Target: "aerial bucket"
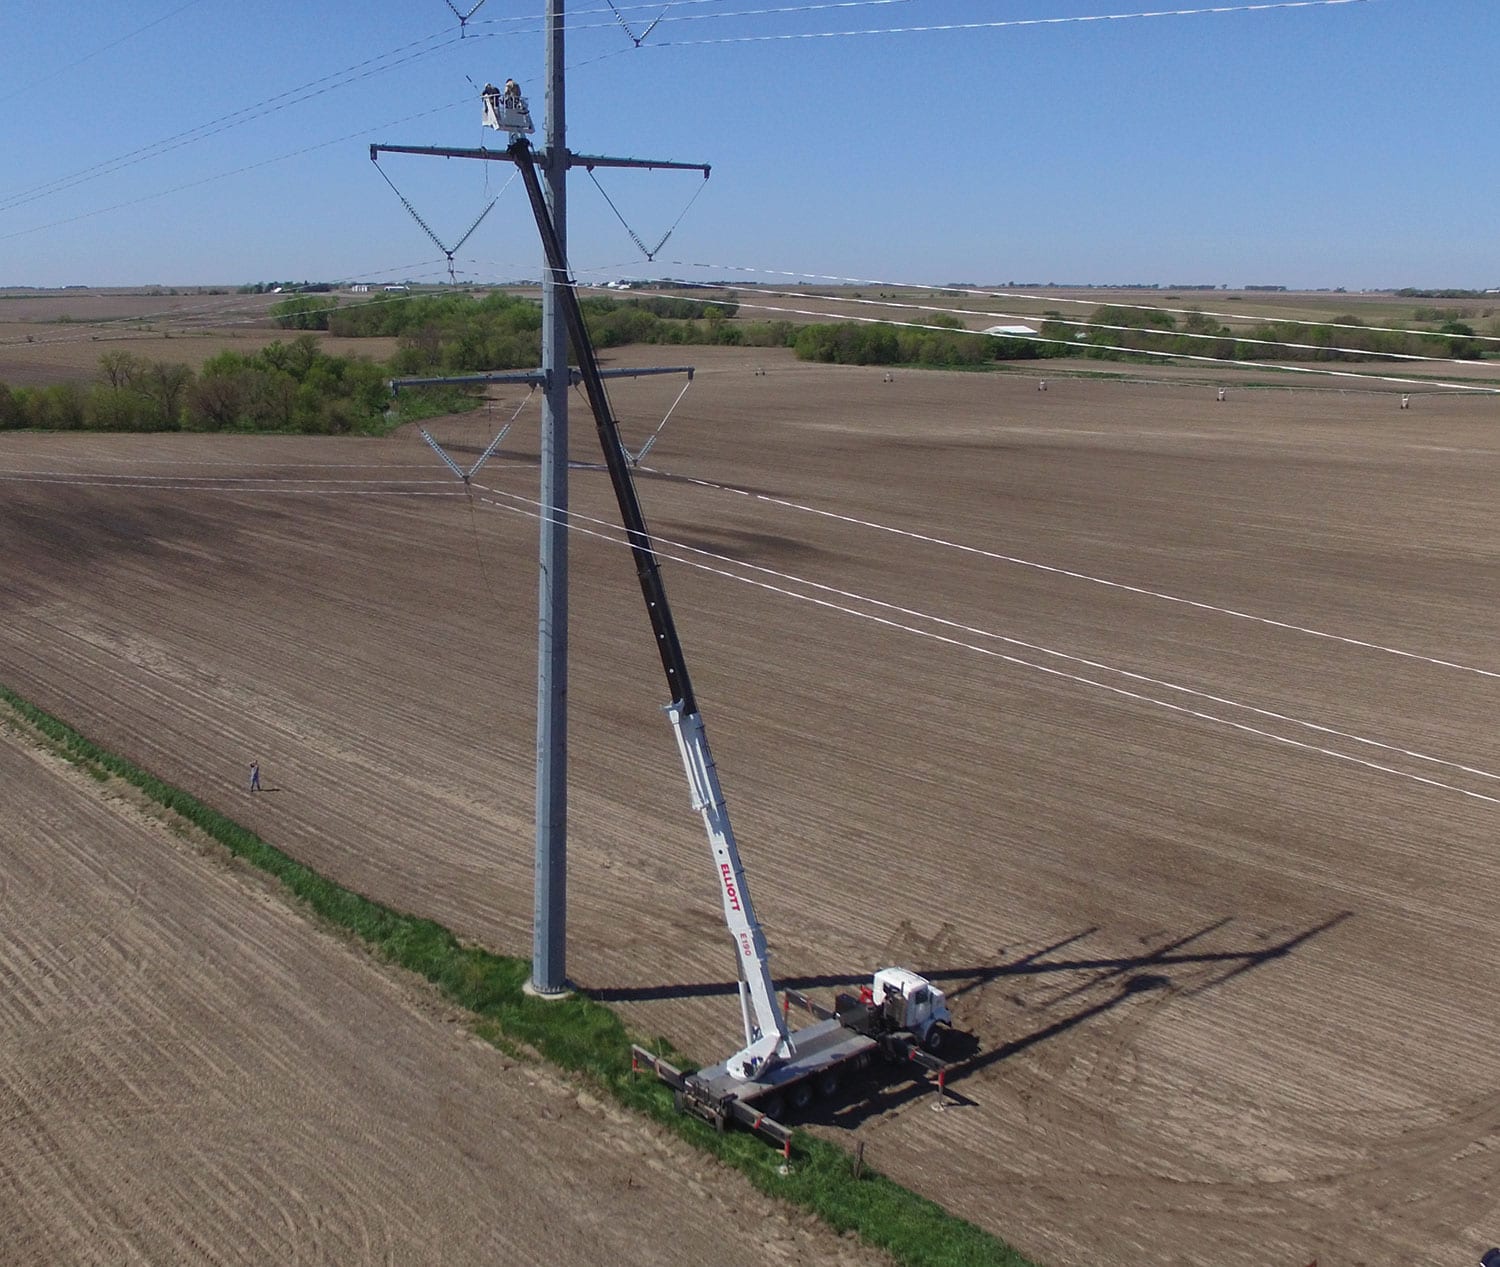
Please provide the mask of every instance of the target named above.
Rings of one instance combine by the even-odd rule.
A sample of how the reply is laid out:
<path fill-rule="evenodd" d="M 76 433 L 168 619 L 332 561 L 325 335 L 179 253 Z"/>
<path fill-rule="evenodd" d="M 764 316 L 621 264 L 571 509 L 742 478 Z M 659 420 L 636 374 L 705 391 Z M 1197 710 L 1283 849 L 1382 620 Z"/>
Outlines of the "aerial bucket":
<path fill-rule="evenodd" d="M 535 131 L 527 102 L 513 80 L 508 80 L 504 92 L 488 83 L 483 91 L 483 126 L 514 134 L 529 134 Z"/>

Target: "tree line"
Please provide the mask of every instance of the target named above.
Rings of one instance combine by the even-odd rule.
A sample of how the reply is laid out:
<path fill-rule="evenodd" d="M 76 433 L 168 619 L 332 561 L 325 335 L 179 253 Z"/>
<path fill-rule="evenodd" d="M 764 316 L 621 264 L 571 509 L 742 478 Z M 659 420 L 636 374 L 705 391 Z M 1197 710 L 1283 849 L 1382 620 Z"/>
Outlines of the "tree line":
<path fill-rule="evenodd" d="M 387 429 L 388 379 L 404 375 L 439 375 L 536 366 L 540 358 L 541 309 L 531 300 L 496 292 L 480 298 L 464 294 L 403 296 L 340 308 L 326 298 L 297 296 L 276 305 L 271 313 L 283 328 L 304 333 L 255 352 L 222 351 L 197 368 L 111 351 L 101 356 L 96 381 L 33 387 L 0 386 L 0 429 L 143 431 L 160 430 L 259 430 L 321 434 L 375 433 Z M 621 300 L 603 297 L 583 303 L 592 334 L 601 347 L 636 342 L 786 342 L 789 328 L 766 331 L 729 322 L 737 305 L 669 297 L 645 297 Z M 327 354 L 311 330 L 349 337 L 397 337 L 398 349 L 388 361 Z M 477 399 L 456 389 L 431 388 L 402 393 L 401 414 L 405 419 L 465 407 Z"/>
<path fill-rule="evenodd" d="M 0 385 L 0 427 L 57 430 L 262 430 L 324 434 L 373 433 L 387 428 L 388 378 L 405 375 L 441 375 L 536 366 L 540 357 L 541 310 L 533 300 L 495 291 L 480 298 L 467 294 L 411 295 L 342 307 L 312 296 L 295 296 L 271 310 L 283 327 L 305 332 L 252 353 L 220 352 L 197 369 L 112 350 L 102 355 L 96 381 L 28 388 Z M 1041 338 L 990 336 L 966 330 L 951 313 L 928 314 L 921 329 L 876 322 L 735 322 L 736 303 L 673 297 L 597 297 L 583 300 L 585 318 L 598 347 L 654 343 L 791 347 L 801 359 L 830 363 L 975 367 L 1002 361 L 1078 355 L 1116 360 L 1162 353 L 1253 361 L 1344 361 L 1374 359 L 1394 353 L 1480 360 L 1485 352 L 1472 327 L 1450 315 L 1432 332 L 1398 332 L 1369 328 L 1352 315 L 1315 327 L 1268 320 L 1238 332 L 1198 310 L 1180 315 L 1119 305 L 1100 306 L 1084 325 L 1065 324 L 1055 312 L 1039 326 Z M 309 329 L 349 337 L 396 337 L 398 347 L 388 362 L 328 354 Z M 408 417 L 462 406 L 474 398 L 446 390 L 404 394 L 401 412 Z"/>
<path fill-rule="evenodd" d="M 1181 316 L 1155 310 L 1110 305 L 1098 308 L 1083 328 L 1051 320 L 1041 325 L 1042 336 L 1072 342 L 1077 354 L 1113 360 L 1133 353 L 1180 354 L 1228 360 L 1343 362 L 1377 360 L 1394 355 L 1483 360 L 1484 352 L 1475 330 L 1464 322 L 1449 318 L 1430 333 L 1368 328 L 1356 315 L 1339 315 L 1326 324 L 1309 325 L 1290 321 L 1263 320 L 1247 329 L 1232 330 L 1217 319 L 1195 310 Z"/>
<path fill-rule="evenodd" d="M 797 327 L 790 341 L 799 358 L 827 363 L 977 367 L 991 362 L 1074 356 L 1114 360 L 1158 358 L 1163 354 L 1249 361 L 1369 361 L 1397 354 L 1470 360 L 1484 360 L 1484 347 L 1472 326 L 1449 315 L 1431 332 L 1406 332 L 1367 328 L 1356 316 L 1345 315 L 1318 326 L 1268 320 L 1238 331 L 1197 310 L 1179 317 L 1159 310 L 1105 305 L 1082 324 L 1066 322 L 1056 313 L 1039 325 L 1038 338 L 995 336 L 964 330 L 951 314 L 930 314 L 923 318 L 924 330 L 884 323 L 842 322 Z"/>
<path fill-rule="evenodd" d="M 313 337 L 305 334 L 289 344 L 278 342 L 250 355 L 226 350 L 209 359 L 196 371 L 187 365 L 140 358 L 122 350 L 102 354 L 98 376 L 92 384 L 66 383 L 31 388 L 0 385 L 0 429 L 139 431 L 179 431 L 263 430 L 323 434 L 371 433 L 382 429 L 389 398 L 386 369 L 372 361 L 324 354 Z"/>
<path fill-rule="evenodd" d="M 977 367 L 1000 360 L 1022 360 L 1069 355 L 1073 349 L 1044 343 L 1025 337 L 992 336 L 963 329 L 959 319 L 947 313 L 931 313 L 922 318 L 923 329 L 881 323 L 845 322 L 804 325 L 796 328 L 790 343 L 800 359 L 843 364 L 919 365 L 935 368 Z"/>

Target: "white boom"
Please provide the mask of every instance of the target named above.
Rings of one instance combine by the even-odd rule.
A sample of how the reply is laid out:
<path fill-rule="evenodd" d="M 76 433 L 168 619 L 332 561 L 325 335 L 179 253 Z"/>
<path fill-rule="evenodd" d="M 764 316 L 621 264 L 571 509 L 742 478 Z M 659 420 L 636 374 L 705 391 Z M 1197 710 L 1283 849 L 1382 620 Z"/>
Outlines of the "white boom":
<path fill-rule="evenodd" d="M 737 949 L 740 998 L 747 1045 L 724 1062 L 733 1076 L 748 1079 L 756 1076 L 770 1064 L 789 1058 L 791 1051 L 785 1019 L 777 1004 L 765 938 L 756 917 L 700 713 L 686 713 L 679 702 L 666 706 L 690 786 L 693 806 L 702 814 L 718 876 L 725 919 Z"/>
<path fill-rule="evenodd" d="M 777 1003 L 764 934 L 758 924 L 652 541 L 631 476 L 631 464 L 614 417 L 574 285 L 558 286 L 560 304 L 620 511 L 672 702 L 666 707 L 690 787 L 692 805 L 700 812 L 709 837 L 725 920 L 736 946 L 739 992 L 747 1045 L 724 1062 L 687 1075 L 644 1047 L 632 1047 L 632 1063 L 643 1062 L 674 1088 L 677 1104 L 724 1128 L 731 1117 L 780 1142 L 789 1156 L 792 1132 L 776 1121 L 774 1107 L 784 1097 L 795 1106 L 806 1104 L 815 1094 L 832 1094 L 844 1071 L 861 1071 L 876 1053 L 939 1074 L 939 1090 L 946 1065 L 934 1055 L 951 1020 L 943 993 L 917 974 L 899 968 L 882 969 L 858 998 L 840 995 L 832 1012 L 803 1000 L 820 1020 L 793 1033 Z M 568 277 L 566 257 L 537 172 L 531 145 L 519 135 L 506 150 L 523 177 L 550 268 L 559 279 Z"/>

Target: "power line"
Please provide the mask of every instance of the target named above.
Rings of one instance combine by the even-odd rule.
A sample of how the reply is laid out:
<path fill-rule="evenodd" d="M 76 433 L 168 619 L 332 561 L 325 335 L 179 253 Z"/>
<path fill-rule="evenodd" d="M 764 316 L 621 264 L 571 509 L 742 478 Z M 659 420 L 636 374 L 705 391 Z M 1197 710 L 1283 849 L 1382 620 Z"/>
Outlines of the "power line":
<path fill-rule="evenodd" d="M 1280 0 L 1269 2 L 1118 13 L 956 23 L 936 23 L 814 32 L 768 33 L 686 40 L 657 40 L 650 47 L 658 48 L 899 34 L 966 31 L 1118 21 L 1136 19 L 1248 13 L 1282 9 L 1294 9 L 1365 3 L 1369 0 Z M 909 0 L 826 0 L 822 3 L 659 17 L 652 25 L 682 22 L 796 14 L 827 10 L 904 3 Z M 609 28 L 615 22 L 570 23 L 569 32 Z M 583 67 L 633 50 L 618 49 L 574 64 Z M 719 2 L 715 0 L 678 0 L 682 3 Z M 634 42 L 633 48 L 645 47 L 643 40 Z"/>
<path fill-rule="evenodd" d="M 1229 342 L 1355 356 L 1362 359 L 1376 358 L 1444 364 L 1470 363 L 1458 358 L 1412 353 L 1354 348 L 1332 345 L 1299 343 L 1284 339 L 1269 339 L 1233 333 L 1224 334 L 1110 324 L 1104 322 L 1053 317 L 1041 318 L 1040 323 L 1135 334 L 1148 337 L 1190 339 L 1218 343 Z M 995 318 L 1017 321 L 1038 321 L 1034 315 L 946 307 L 936 304 L 916 304 L 890 300 L 829 295 L 815 297 L 839 304 L 940 313 L 960 316 Z M 757 288 L 757 294 L 783 298 L 806 297 L 806 291 L 782 291 Z M 1446 335 L 1440 332 L 1404 332 L 1426 338 L 1468 337 Z M 990 332 L 955 328 L 950 331 L 956 334 L 986 334 Z M 843 314 L 827 313 L 829 319 L 838 320 Z M 1029 338 L 1033 336 L 1017 334 L 1016 338 Z"/>
<path fill-rule="evenodd" d="M 1339 634 L 1091 574 L 842 513 L 651 466 L 648 472 L 683 481 L 713 492 L 730 494 L 779 509 L 807 514 L 992 561 L 1035 570 L 1042 573 L 1099 586 L 1140 597 L 1176 604 L 1215 616 L 1227 617 L 1417 662 L 1491 678 L 1500 678 L 1500 672 L 1346 635 Z M 62 482 L 128 481 L 114 486 L 130 487 L 129 481 L 174 480 L 172 487 L 208 488 L 212 485 L 180 483 L 192 478 L 149 474 L 131 477 L 96 472 L 0 471 L 0 478 Z M 263 469 L 262 464 L 221 460 L 132 459 L 90 453 L 90 460 L 120 463 L 180 465 L 248 465 Z M 318 480 L 297 476 L 263 476 L 239 482 L 263 484 L 369 484 L 377 480 Z M 284 469 L 393 469 L 385 463 L 281 463 Z M 482 490 L 527 501 L 536 507 L 541 504 L 485 485 Z M 431 470 L 430 463 L 400 464 L 396 469 Z M 614 523 L 580 514 L 574 516 L 616 529 Z M 389 483 L 448 483 L 447 478 L 435 481 L 402 480 Z M 673 547 L 707 553 L 696 548 L 669 542 Z M 204 480 L 235 479 L 231 477 L 202 476 Z M 743 566 L 769 570 L 737 559 Z"/>
<path fill-rule="evenodd" d="M 1038 653 L 1097 672 L 1117 675 L 1131 682 L 1159 688 L 1383 751 L 1497 781 L 1500 774 L 1202 691 L 998 633 L 679 542 L 657 537 L 653 541 L 661 558 L 720 577 L 892 629 L 991 657 L 1006 663 L 1233 730 L 1499 806 L 1500 798 L 1188 707 L 1068 671 L 1033 662 L 957 636 L 975 637 Z M 0 480 L 64 484 L 74 486 L 138 487 L 155 491 L 208 491 L 233 495 L 310 494 L 317 495 L 465 497 L 464 491 L 438 493 L 391 487 L 378 489 L 286 488 L 229 488 L 216 484 L 158 484 L 82 479 L 65 474 L 0 474 Z M 487 486 L 478 489 L 507 500 L 477 499 L 497 510 L 556 523 L 575 533 L 629 548 L 617 525 L 573 511 L 565 521 L 534 499 Z M 947 634 L 904 622 L 915 619 L 953 632 Z M 877 612 L 858 610 L 834 599 L 861 603 Z M 585 522 L 602 525 L 600 530 L 583 527 Z M 794 584 L 813 593 L 789 589 Z M 746 571 L 772 578 L 764 581 Z M 403 485 L 428 481 L 399 481 Z"/>
<path fill-rule="evenodd" d="M 636 47 L 640 47 L 645 38 L 655 26 L 665 23 L 718 20 L 746 17 L 777 16 L 833 10 L 884 6 L 907 3 L 912 0 L 820 0 L 820 2 L 723 12 L 691 13 L 668 17 L 666 7 L 638 39 L 626 29 Z M 577 26 L 579 30 L 592 29 L 609 24 L 598 23 Z M 624 26 L 624 20 L 620 17 L 620 24 Z M 611 4 L 611 11 L 618 13 Z"/>
<path fill-rule="evenodd" d="M 1104 344 L 1091 343 L 1087 346 L 1092 349 L 1174 360 L 1188 360 L 1213 365 L 1346 378 L 1425 388 L 1440 386 L 1453 391 L 1500 396 L 1500 388 L 1455 382 L 1407 378 L 1292 364 L 1272 363 Z M 855 315 L 840 315 L 837 320 L 926 331 L 953 335 L 966 333 L 974 337 L 997 337 L 974 331 L 957 331 L 947 326 Z M 825 311 L 752 303 L 737 299 L 740 308 L 791 315 L 828 318 L 832 315 Z M 1077 341 L 1051 338 L 1037 334 L 1025 336 L 1026 341 L 1078 349 Z"/>
<path fill-rule="evenodd" d="M 717 482 L 654 468 L 645 469 L 704 488 L 747 498 L 755 502 L 880 532 L 925 545 L 952 550 L 987 560 L 1012 565 L 1137 596 L 1175 604 L 1207 613 L 1262 625 L 1279 631 L 1301 634 L 1344 645 L 1489 678 L 1500 679 L 1500 672 L 1281 620 L 1102 577 L 892 525 L 845 514 L 761 492 L 751 492 Z"/>
<path fill-rule="evenodd" d="M 452 102 L 397 119 L 363 127 L 358 131 L 243 166 L 87 212 L 0 235 L 0 241 L 5 241 L 90 218 L 238 175 L 352 140 L 367 137 L 372 128 L 390 127 L 451 109 L 454 105 L 469 101 L 465 98 L 458 102 Z"/>
<path fill-rule="evenodd" d="M 990 657 L 1013 665 L 1240 732 L 1499 806 L 1500 797 L 1484 793 L 1205 712 L 1082 675 L 1031 661 L 955 636 L 960 633 L 1014 645 L 1099 671 L 1257 714 L 1417 760 L 1436 763 L 1491 779 L 1500 779 L 1499 774 L 1267 710 L 1040 646 L 862 595 L 657 537 L 652 540 L 659 557 L 694 569 L 906 633 Z M 534 500 L 502 490 L 484 489 L 517 505 L 480 498 L 483 503 L 504 511 L 564 525 L 568 530 L 621 546 L 630 546 L 613 524 L 608 532 L 584 527 L 580 521 L 605 522 L 572 512 L 566 520 L 556 519 L 551 509 Z M 776 579 L 892 612 L 885 616 L 845 605 L 831 598 L 787 588 Z M 914 618 L 954 630 L 948 634 L 905 622 Z M 771 575 L 776 580 L 762 580 L 731 568 L 744 568 Z"/>
<path fill-rule="evenodd" d="M 940 286 L 925 282 L 894 282 L 876 277 L 843 277 L 830 273 L 799 273 L 781 268 L 756 268 L 743 264 L 706 264 L 688 259 L 669 259 L 667 263 L 679 268 L 694 268 L 721 273 L 751 273 L 764 277 L 791 277 L 843 286 L 885 286 L 902 291 L 928 291 L 935 295 L 954 294 L 972 295 L 976 298 L 1005 298 L 1033 303 L 1081 304 L 1086 307 L 1117 307 L 1135 312 L 1161 312 L 1179 316 L 1210 316 L 1221 321 L 1253 322 L 1259 321 L 1329 330 L 1358 330 L 1368 334 L 1405 334 L 1432 339 L 1473 339 L 1488 343 L 1500 342 L 1497 334 L 1451 334 L 1442 330 L 1412 330 L 1402 325 L 1367 325 L 1344 321 L 1318 321 L 1300 316 L 1247 315 L 1243 312 L 1206 312 L 1198 307 L 1170 307 L 1165 304 L 1131 303 L 1113 298 L 1077 298 L 1065 295 L 991 289 L 986 286 Z M 1071 322 L 1057 316 L 1038 318 L 1037 313 L 983 313 L 992 316 L 1013 316 L 1020 321 L 1057 321 L 1070 325 L 1093 325 L 1093 321 Z M 859 300 L 841 295 L 825 295 L 842 303 L 886 303 L 882 300 Z M 1369 351 L 1363 348 L 1342 349 L 1318 347 L 1324 351 Z M 1252 343 L 1233 332 L 1223 337 Z M 1258 341 L 1287 345 L 1286 340 L 1272 339 Z M 947 309 L 951 312 L 968 312 L 974 315 L 975 309 Z M 1178 334 L 1186 331 L 1166 330 L 1153 333 Z M 911 304 L 931 310 L 934 304 Z M 885 306 L 903 307 L 893 300 Z M 609 271 L 605 267 L 582 271 Z M 1372 355 L 1399 355 L 1390 351 Z M 749 282 L 759 290 L 760 282 Z M 776 290 L 764 294 L 785 294 Z"/>
<path fill-rule="evenodd" d="M 303 85 L 274 95 L 203 124 L 36 186 L 12 194 L 0 200 L 0 212 L 4 212 L 151 159 L 392 69 L 445 48 L 457 41 L 458 37 L 435 35 L 378 55 Z M 434 40 L 443 41 L 428 48 L 420 48 Z M 408 54 L 393 61 L 386 60 L 402 53 Z"/>
<path fill-rule="evenodd" d="M 1221 366 L 1318 374 L 1393 384 L 1500 395 L 1500 388 L 1428 379 L 1413 379 L 1351 371 L 1257 361 L 1103 344 L 1088 344 L 1092 348 L 1169 359 L 1184 359 Z M 1473 364 L 1453 358 L 1432 357 L 1409 353 L 1373 353 L 1363 349 L 1344 348 L 1228 335 L 1224 336 L 1170 331 L 1155 331 L 1055 318 L 1047 319 L 1060 324 L 1172 337 L 1195 337 L 1221 342 L 1227 339 L 1237 342 L 1424 362 L 1447 365 Z M 988 337 L 985 332 L 959 330 L 943 325 L 828 312 L 824 310 L 786 307 L 748 302 L 739 297 L 736 301 L 741 308 L 791 315 L 818 317 L 830 321 L 843 320 L 939 333 Z M 911 305 L 892 301 L 858 300 L 834 296 L 808 296 L 836 303 L 863 303 L 878 307 L 933 310 L 930 305 Z M 1050 345 L 1078 348 L 1078 342 L 1036 335 L 1013 336 Z M 982 313 L 961 309 L 936 309 L 960 315 L 1008 316 L 1012 314 Z M 631 293 L 655 297 L 674 297 L 648 288 L 636 287 Z M 759 292 L 777 297 L 801 297 L 801 292 Z M 602 286 L 573 282 L 578 290 L 605 290 Z M 1429 331 L 1396 331 L 1426 337 L 1445 337 Z M 309 313 L 338 311 L 337 303 L 323 308 L 308 308 Z M 90 336 L 74 336 L 46 342 L 64 342 Z M 395 299 L 372 299 L 368 303 L 391 302 Z M 262 312 L 245 323 L 265 319 Z"/>
<path fill-rule="evenodd" d="M 570 63 L 568 68 L 573 69 L 594 64 L 644 47 L 645 38 L 659 23 L 772 15 L 794 14 L 834 9 L 859 8 L 912 2 L 909 0 L 824 0 L 820 2 L 760 9 L 686 15 L 678 17 L 666 17 L 667 10 L 677 6 L 727 2 L 727 0 L 666 0 L 659 4 L 615 7 L 611 0 L 605 0 L 609 5 L 608 11 L 599 9 L 574 11 L 565 22 L 565 29 L 569 34 L 617 27 L 623 28 L 632 45 Z M 659 11 L 638 40 L 622 17 L 623 13 L 642 8 Z M 613 13 L 615 21 L 579 22 L 575 18 L 606 13 Z M 528 34 L 544 29 L 539 27 L 518 27 L 509 34 Z M 527 20 L 514 18 L 489 21 L 515 23 Z"/>
<path fill-rule="evenodd" d="M 565 19 L 567 32 L 571 33 L 582 30 L 605 29 L 622 25 L 622 15 L 633 12 L 662 13 L 675 9 L 728 3 L 732 0 L 657 0 L 653 3 L 617 6 L 610 0 L 606 0 L 606 8 L 570 9 Z M 769 14 L 790 14 L 831 9 L 871 7 L 913 2 L 910 0 L 812 0 L 808 3 L 763 9 L 701 14 L 702 18 L 723 18 Z M 506 18 L 486 19 L 474 25 L 508 26 L 514 28 L 510 33 L 531 33 L 541 28 L 542 14 Z M 581 18 L 610 16 L 612 20 L 587 23 L 577 22 Z M 690 20 L 686 17 L 663 18 L 667 21 Z M 521 25 L 532 22 L 539 25 Z"/>
<path fill-rule="evenodd" d="M 21 95 L 42 84 L 98 56 L 178 15 L 201 0 L 188 0 L 177 8 L 97 49 L 0 96 L 0 103 Z"/>
<path fill-rule="evenodd" d="M 686 40 L 664 40 L 650 46 L 658 48 L 855 37 L 881 35 L 971 31 L 1121 21 L 1125 20 L 1243 13 L 1362 4 L 1369 0 L 1274 0 L 1274 2 L 1104 14 L 932 24 L 811 32 L 753 34 Z"/>
<path fill-rule="evenodd" d="M 736 272 L 846 285 L 869 286 L 932 292 L 939 294 L 956 292 L 977 297 L 1089 306 L 1108 306 L 1131 310 L 1179 315 L 1196 315 L 1237 322 L 1264 321 L 1303 327 L 1340 329 L 1430 337 L 1458 337 L 1488 342 L 1500 342 L 1500 337 L 1480 334 L 1448 336 L 1444 332 L 1279 316 L 1260 316 L 1149 304 L 1111 298 L 1107 300 L 986 288 L 951 286 L 760 268 L 742 265 L 671 260 L 672 266 L 722 272 Z M 1021 319 L 1035 319 L 1033 314 L 1023 314 Z"/>
<path fill-rule="evenodd" d="M 659 23 L 668 10 L 664 7 L 656 18 L 649 23 L 640 36 L 636 36 L 619 9 L 610 0 L 606 0 L 624 34 L 632 41 L 635 47 L 639 48 L 645 39 Z"/>
<path fill-rule="evenodd" d="M 656 537 L 659 557 L 703 572 L 901 632 L 993 658 L 1007 664 L 1233 730 L 1242 735 L 1259 738 L 1498 806 L 1499 797 L 1230 719 L 1080 674 L 1031 661 L 957 635 L 999 642 L 1038 653 L 1097 672 L 1118 675 L 1132 682 L 1159 688 L 1409 758 L 1443 766 L 1491 780 L 1500 779 L 1500 774 L 1194 689 L 959 622 L 684 544 Z M 575 512 L 563 521 L 539 501 L 485 486 L 483 491 L 508 500 L 477 499 L 499 511 L 560 524 L 575 533 L 629 548 L 616 525 L 608 524 L 609 531 L 584 527 L 582 522 L 607 523 Z M 461 490 L 445 493 L 382 489 L 285 489 L 283 493 L 317 495 L 465 497 Z M 209 491 L 232 495 L 277 495 L 278 489 L 229 489 L 214 485 L 150 485 L 138 482 L 137 487 L 168 491 Z M 21 481 L 121 487 L 118 482 L 64 477 Z M 906 622 L 919 620 L 953 632 L 945 633 Z M 875 608 L 875 613 L 850 606 L 837 598 Z M 735 569 L 747 569 L 773 579 L 766 580 Z M 796 584 L 813 593 L 791 589 Z"/>
<path fill-rule="evenodd" d="M 458 19 L 460 24 L 461 39 L 465 34 L 468 22 L 483 4 L 486 0 L 476 0 L 466 13 L 461 11 L 449 0 L 444 1 Z"/>
<path fill-rule="evenodd" d="M 688 544 L 657 538 L 657 544 L 811 589 L 841 599 L 854 601 L 904 617 L 920 619 L 959 633 L 977 636 L 1152 686 L 1245 711 L 1269 719 L 1284 722 L 1379 749 L 1497 781 L 1500 775 L 1474 766 L 1381 742 L 1287 715 L 1069 653 L 873 597 Z M 529 498 L 480 486 L 482 491 L 494 492 L 534 506 L 541 505 Z M 572 517 L 613 529 L 613 523 L 577 513 Z M 618 544 L 627 544 L 620 537 L 613 538 Z"/>

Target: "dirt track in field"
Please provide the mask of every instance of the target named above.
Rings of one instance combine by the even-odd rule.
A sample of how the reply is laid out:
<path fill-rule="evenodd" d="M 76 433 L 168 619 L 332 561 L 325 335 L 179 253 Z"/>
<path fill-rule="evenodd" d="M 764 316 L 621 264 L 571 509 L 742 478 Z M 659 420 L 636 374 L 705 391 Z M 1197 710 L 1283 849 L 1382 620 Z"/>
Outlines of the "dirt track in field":
<path fill-rule="evenodd" d="M 512 1060 L 478 1039 L 428 992 L 318 928 L 251 874 L 177 838 L 117 789 L 107 791 L 0 722 L 0 776 L 8 828 L 0 889 L 5 925 L 0 948 L 0 1239 L 6 1264 L 229 1263 L 516 1263 L 559 1263 L 800 1263 L 871 1260 L 808 1216 L 791 1214 L 663 1132 L 594 1098 L 539 1065 Z"/>
<path fill-rule="evenodd" d="M 832 1112 L 829 1129 L 863 1138 L 875 1164 L 1049 1263 L 1370 1264 L 1463 1260 L 1500 1238 L 1500 1007 L 1490 925 L 1500 891 L 1496 481 L 1500 462 L 1494 398 L 1369 392 L 1232 390 L 1050 378 L 902 373 L 806 366 L 766 354 L 688 351 L 701 372 L 640 477 L 647 513 L 672 562 L 667 580 L 779 976 L 816 989 L 852 982 L 887 960 L 928 972 L 948 988 L 980 1051 L 947 1113 L 897 1091 Z M 414 434 L 374 442 L 194 437 L 0 437 L 0 533 L 17 547 L 1 579 L 0 679 L 352 887 L 516 954 L 530 950 L 536 524 L 508 509 L 535 497 L 535 417 L 529 413 L 467 500 Z M 698 820 L 688 807 L 634 575 L 619 545 L 573 538 L 571 975 L 626 1009 L 635 1025 L 712 1059 L 736 1041 L 731 969 Z M 614 388 L 629 444 L 644 441 L 677 391 L 666 379 Z M 474 458 L 520 397 L 433 431 L 461 457 Z M 604 475 L 586 466 L 574 477 L 574 515 L 615 522 Z M 250 802 L 237 783 L 254 756 L 275 790 Z M 598 460 L 580 405 L 574 458 Z"/>

